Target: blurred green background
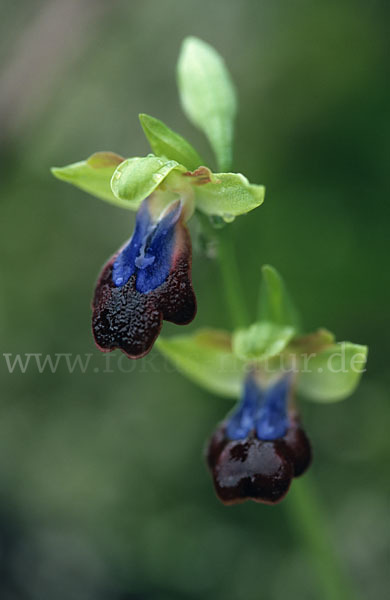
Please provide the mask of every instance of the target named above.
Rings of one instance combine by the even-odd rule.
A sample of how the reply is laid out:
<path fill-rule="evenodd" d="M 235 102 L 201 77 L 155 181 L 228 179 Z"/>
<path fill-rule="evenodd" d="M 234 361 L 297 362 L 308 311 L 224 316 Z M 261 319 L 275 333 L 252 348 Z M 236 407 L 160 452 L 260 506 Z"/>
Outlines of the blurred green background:
<path fill-rule="evenodd" d="M 389 139 L 388 82 L 385 77 L 387 2 L 342 0 L 255 1 L 113 2 L 86 0 L 2 0 L 0 26 L 1 279 L 0 300 L 1 377 L 0 430 L 0 596 L 2 600 L 124 600 L 324 598 L 309 556 L 283 505 L 271 507 L 250 503 L 227 509 L 216 500 L 202 454 L 203 443 L 231 404 L 206 393 L 175 373 L 154 350 L 145 361 L 133 363 L 114 353 L 108 370 L 105 357 L 94 348 L 90 330 L 90 300 L 95 280 L 102 264 L 130 234 L 134 217 L 51 178 L 48 167 L 80 160 L 97 150 L 112 150 L 126 156 L 146 154 L 149 150 L 136 117 L 140 111 L 156 116 L 190 139 L 207 157 L 211 157 L 204 138 L 191 127 L 180 110 L 175 81 L 175 65 L 181 41 L 187 35 L 196 35 L 211 43 L 224 55 L 238 89 L 240 103 L 234 169 L 267 186 L 266 202 L 261 208 L 231 225 L 249 304 L 254 311 L 261 264 L 268 262 L 279 268 L 303 314 L 307 331 L 325 325 L 343 339 L 370 344 L 369 367 L 357 392 L 344 403 L 327 406 L 305 404 L 302 408 L 316 457 L 310 473 L 329 519 L 329 531 L 337 553 L 362 598 L 384 598 L 387 591 L 388 492 L 385 483 L 390 450 L 388 431 L 388 340 L 384 318 L 389 308 L 387 172 Z M 200 309 L 194 325 L 231 326 L 216 283 L 219 271 L 213 261 L 197 253 L 193 276 Z M 9 372 L 3 354 L 93 353 L 87 371 L 70 373 L 63 362 L 56 373 L 40 373 L 33 362 L 25 372 Z M 179 329 L 165 326 L 165 334 Z"/>

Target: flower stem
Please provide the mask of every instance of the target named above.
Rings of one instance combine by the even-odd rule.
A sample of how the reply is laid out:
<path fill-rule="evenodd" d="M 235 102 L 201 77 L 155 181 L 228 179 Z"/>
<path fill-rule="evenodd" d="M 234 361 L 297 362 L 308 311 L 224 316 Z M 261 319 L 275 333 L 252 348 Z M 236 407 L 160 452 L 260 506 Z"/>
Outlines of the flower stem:
<path fill-rule="evenodd" d="M 306 475 L 303 479 L 294 480 L 290 491 L 283 504 L 287 511 L 291 523 L 306 546 L 308 554 L 315 570 L 321 587 L 321 597 L 325 600 L 357 600 L 357 593 L 354 589 L 341 564 L 328 526 L 328 522 L 319 498 L 311 482 L 311 478 Z"/>
<path fill-rule="evenodd" d="M 243 290 L 240 278 L 240 274 L 236 259 L 231 237 L 229 234 L 228 227 L 218 230 L 216 237 L 218 244 L 218 257 L 220 265 L 222 279 L 226 301 L 228 308 L 231 321 L 233 327 L 238 328 L 248 326 L 250 321 L 243 295 Z"/>

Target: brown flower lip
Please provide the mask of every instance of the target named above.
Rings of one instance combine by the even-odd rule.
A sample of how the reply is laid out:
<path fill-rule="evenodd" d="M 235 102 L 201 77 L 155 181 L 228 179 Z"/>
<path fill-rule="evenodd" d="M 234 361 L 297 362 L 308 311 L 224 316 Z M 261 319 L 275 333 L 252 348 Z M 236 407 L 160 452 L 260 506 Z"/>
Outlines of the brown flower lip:
<path fill-rule="evenodd" d="M 212 475 L 216 493 L 219 499 L 226 505 L 234 505 L 248 500 L 273 505 L 281 501 L 286 495 L 289 489 L 293 478 L 302 475 L 310 465 L 312 458 L 311 445 L 296 416 L 292 416 L 286 434 L 281 438 L 270 441 L 259 440 L 253 430 L 244 440 L 229 440 L 226 435 L 226 421 L 219 426 L 210 440 L 206 452 L 207 462 Z"/>

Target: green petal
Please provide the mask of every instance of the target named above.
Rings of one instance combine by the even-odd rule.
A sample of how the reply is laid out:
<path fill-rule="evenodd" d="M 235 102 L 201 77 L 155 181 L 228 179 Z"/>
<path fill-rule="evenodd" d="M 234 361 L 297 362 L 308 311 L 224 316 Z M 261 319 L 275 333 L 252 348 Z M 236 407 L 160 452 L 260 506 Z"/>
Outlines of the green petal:
<path fill-rule="evenodd" d="M 335 337 L 333 333 L 323 328 L 321 328 L 315 332 L 294 338 L 289 345 L 288 350 L 291 354 L 301 355 L 317 353 L 321 352 L 331 345 L 335 344 Z"/>
<path fill-rule="evenodd" d="M 111 188 L 114 196 L 130 209 L 136 210 L 144 199 L 150 195 L 157 187 L 161 185 L 166 177 L 175 169 L 185 171 L 185 169 L 175 161 L 172 161 L 151 155 L 144 157 L 130 158 L 121 163 L 113 174 L 111 182 Z"/>
<path fill-rule="evenodd" d="M 283 281 L 276 269 L 269 265 L 262 266 L 262 280 L 260 288 L 259 305 L 259 310 L 258 314 L 259 320 L 269 321 L 281 325 L 294 327 L 298 332 L 300 328 L 300 319 L 298 313 L 293 304 L 290 298 Z"/>
<path fill-rule="evenodd" d="M 204 164 L 204 162 L 198 153 L 186 139 L 169 128 L 161 121 L 151 116 L 144 114 L 140 114 L 139 117 L 142 127 L 154 154 L 177 162 L 185 166 L 190 170 L 193 170 Z"/>
<path fill-rule="evenodd" d="M 307 355 L 305 363 L 301 358 L 298 377 L 298 391 L 304 396 L 312 400 L 325 403 L 342 400 L 351 394 L 357 386 L 362 374 L 365 370 L 368 350 L 366 346 L 354 344 L 349 342 L 343 342 L 329 346 L 317 354 Z"/>
<path fill-rule="evenodd" d="M 230 334 L 222 331 L 203 329 L 194 334 L 169 338 L 159 338 L 156 343 L 160 352 L 177 367 L 180 372 L 196 383 L 210 392 L 229 398 L 238 398 L 241 393 L 246 364 L 232 354 Z"/>
<path fill-rule="evenodd" d="M 120 156 L 111 152 L 97 152 L 92 155 L 86 160 L 78 162 L 62 167 L 53 167 L 51 170 L 52 174 L 59 179 L 74 185 L 79 188 L 99 198 L 118 205 L 122 205 L 112 193 L 110 183 L 113 174 L 117 167 L 124 159 Z"/>
<path fill-rule="evenodd" d="M 195 197 L 196 207 L 202 212 L 208 215 L 221 216 L 225 221 L 230 222 L 236 216 L 244 214 L 256 208 L 262 204 L 264 200 L 265 190 L 264 186 L 251 184 L 248 181 L 242 174 L 228 173 L 219 173 L 215 174 L 205 167 L 200 168 L 191 175 L 194 177 L 193 183 L 195 192 Z"/>
<path fill-rule="evenodd" d="M 178 86 L 183 109 L 190 121 L 205 133 L 216 155 L 218 167 L 221 171 L 228 171 L 231 167 L 232 160 L 233 126 L 236 109 L 236 97 L 235 90 L 228 71 L 222 58 L 212 46 L 195 37 L 188 37 L 183 42 L 177 66 Z"/>
<path fill-rule="evenodd" d="M 254 323 L 249 328 L 236 331 L 233 335 L 233 351 L 240 359 L 249 361 L 252 360 L 262 361 L 273 357 L 281 353 L 296 333 L 294 327 L 284 326 L 269 322 Z"/>

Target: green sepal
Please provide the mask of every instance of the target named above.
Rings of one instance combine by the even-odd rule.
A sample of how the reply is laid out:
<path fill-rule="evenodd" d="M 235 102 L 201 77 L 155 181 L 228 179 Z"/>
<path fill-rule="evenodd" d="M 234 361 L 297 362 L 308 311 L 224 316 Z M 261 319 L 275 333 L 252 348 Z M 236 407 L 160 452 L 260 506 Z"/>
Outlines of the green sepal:
<path fill-rule="evenodd" d="M 216 155 L 219 170 L 228 171 L 231 167 L 232 160 L 233 128 L 237 105 L 235 90 L 229 73 L 221 56 L 212 46 L 195 37 L 188 37 L 183 42 L 177 66 L 177 73 L 179 92 L 183 109 L 190 121 L 205 133 Z"/>
<path fill-rule="evenodd" d="M 264 186 L 252 184 L 240 173 L 212 173 L 207 167 L 201 167 L 192 173 L 187 175 L 192 183 L 195 194 L 195 198 L 196 208 L 202 212 L 210 216 L 218 216 L 223 218 L 227 222 L 231 222 L 236 216 L 244 214 L 256 208 L 262 204 L 264 200 L 265 190 Z"/>
<path fill-rule="evenodd" d="M 288 293 L 284 283 L 280 275 L 274 267 L 265 264 L 262 268 L 262 281 L 260 286 L 258 320 L 262 321 L 266 321 L 285 326 L 292 326 L 296 331 L 300 331 L 300 317 Z"/>
<path fill-rule="evenodd" d="M 307 355 L 305 360 L 301 356 L 297 384 L 298 392 L 307 398 L 316 402 L 327 403 L 339 401 L 351 395 L 357 386 L 365 369 L 368 350 L 367 346 L 360 345 L 347 342 L 342 342 L 328 346 L 320 352 Z"/>
<path fill-rule="evenodd" d="M 111 189 L 116 198 L 126 205 L 128 209 L 136 210 L 144 199 L 150 195 L 157 187 L 161 186 L 166 178 L 172 171 L 176 170 L 185 172 L 185 168 L 180 165 L 175 161 L 169 160 L 151 155 L 144 157 L 140 157 L 130 158 L 121 163 L 113 174 L 111 182 Z"/>
<path fill-rule="evenodd" d="M 193 334 L 168 338 L 158 338 L 156 345 L 159 351 L 185 376 L 208 391 L 227 398 L 238 398 L 241 394 L 245 372 L 245 362 L 233 355 L 231 343 L 231 336 L 226 332 L 208 329 L 203 329 Z"/>
<path fill-rule="evenodd" d="M 280 325 L 275 323 L 265 321 L 252 324 L 249 328 L 237 330 L 233 335 L 233 351 L 237 357 L 245 361 L 255 360 L 259 362 L 269 359 L 281 353 L 286 347 L 297 331 L 292 327 Z"/>
<path fill-rule="evenodd" d="M 141 125 L 150 145 L 152 151 L 155 155 L 167 158 L 169 160 L 173 160 L 183 165 L 190 170 L 194 170 L 205 163 L 197 152 L 187 140 L 164 124 L 163 122 L 151 116 L 144 114 L 140 114 L 139 117 Z"/>
<path fill-rule="evenodd" d="M 69 183 L 101 199 L 117 205 L 123 206 L 123 203 L 118 200 L 112 192 L 110 184 L 112 176 L 117 167 L 124 159 L 120 156 L 111 152 L 96 152 L 87 159 L 62 167 L 52 167 L 51 171 L 54 176 L 59 179 Z"/>

